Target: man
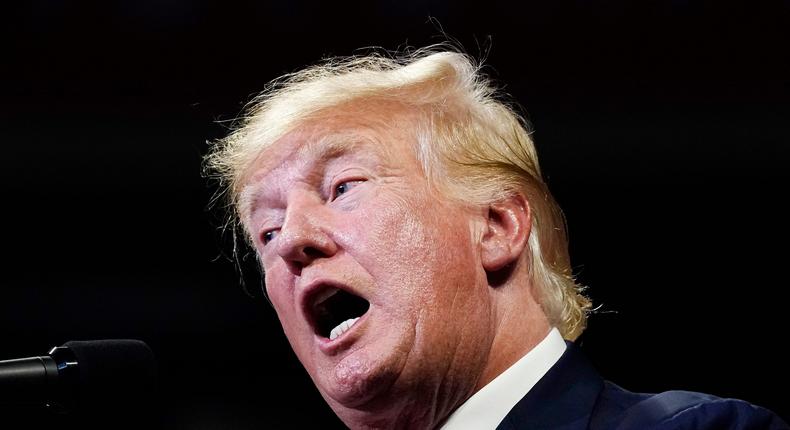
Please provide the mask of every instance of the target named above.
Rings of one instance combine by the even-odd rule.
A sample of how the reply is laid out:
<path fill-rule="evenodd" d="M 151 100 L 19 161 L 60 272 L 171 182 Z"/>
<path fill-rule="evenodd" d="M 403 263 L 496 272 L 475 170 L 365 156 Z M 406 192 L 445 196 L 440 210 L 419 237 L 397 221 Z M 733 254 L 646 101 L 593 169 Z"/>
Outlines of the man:
<path fill-rule="evenodd" d="M 397 61 L 377 56 L 331 61 L 286 77 L 260 96 L 239 128 L 216 145 L 207 162 L 225 184 L 237 216 L 265 271 L 265 287 L 292 347 L 327 403 L 350 428 L 531 428 L 787 428 L 784 423 L 770 412 L 736 400 L 724 400 L 696 393 L 673 392 L 652 396 L 629 393 L 601 379 L 571 342 L 583 331 L 590 304 L 572 278 L 562 214 L 542 179 L 535 150 L 524 121 L 497 97 L 474 63 L 462 54 L 427 49 Z"/>

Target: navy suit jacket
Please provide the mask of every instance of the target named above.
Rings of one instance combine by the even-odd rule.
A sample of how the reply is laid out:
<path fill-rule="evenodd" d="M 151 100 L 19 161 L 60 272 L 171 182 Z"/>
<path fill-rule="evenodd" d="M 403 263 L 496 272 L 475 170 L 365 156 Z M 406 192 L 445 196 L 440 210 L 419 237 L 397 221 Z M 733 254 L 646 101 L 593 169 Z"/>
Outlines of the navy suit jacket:
<path fill-rule="evenodd" d="M 575 430 L 587 429 L 594 430 L 618 430 L 711 429 L 750 430 L 764 429 L 779 430 L 790 429 L 788 425 L 769 410 L 736 399 L 724 399 L 700 393 L 680 391 L 671 391 L 658 394 L 643 394 L 629 392 L 603 379 L 575 345 L 568 341 L 568 347 L 559 360 L 535 386 L 519 401 L 498 426 L 496 430 L 536 430 L 540 429 Z"/>

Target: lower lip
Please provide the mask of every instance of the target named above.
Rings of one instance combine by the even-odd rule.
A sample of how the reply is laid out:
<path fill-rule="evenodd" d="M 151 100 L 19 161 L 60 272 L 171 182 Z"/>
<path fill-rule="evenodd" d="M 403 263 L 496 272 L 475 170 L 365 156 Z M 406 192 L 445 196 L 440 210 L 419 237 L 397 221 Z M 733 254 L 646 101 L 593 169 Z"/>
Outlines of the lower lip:
<path fill-rule="evenodd" d="M 334 339 L 323 337 L 316 334 L 315 337 L 318 343 L 318 347 L 324 354 L 331 355 L 336 353 L 352 344 L 358 337 L 360 336 L 356 333 L 360 331 L 360 326 L 365 323 L 371 313 L 370 307 L 367 312 L 360 317 L 354 324 L 354 325 L 342 334 Z"/>

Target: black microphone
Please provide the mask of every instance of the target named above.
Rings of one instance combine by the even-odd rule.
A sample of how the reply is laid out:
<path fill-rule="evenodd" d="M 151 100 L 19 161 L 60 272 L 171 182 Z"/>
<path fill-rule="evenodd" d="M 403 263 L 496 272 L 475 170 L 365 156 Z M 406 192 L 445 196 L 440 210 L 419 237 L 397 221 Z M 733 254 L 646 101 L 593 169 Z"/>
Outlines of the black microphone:
<path fill-rule="evenodd" d="M 42 356 L 0 361 L 0 404 L 18 404 L 43 405 L 57 412 L 68 412 L 80 409 L 105 410 L 136 409 L 147 402 L 154 388 L 156 375 L 156 366 L 153 352 L 143 341 L 113 339 L 112 340 L 72 341 L 51 349 L 48 355 Z"/>

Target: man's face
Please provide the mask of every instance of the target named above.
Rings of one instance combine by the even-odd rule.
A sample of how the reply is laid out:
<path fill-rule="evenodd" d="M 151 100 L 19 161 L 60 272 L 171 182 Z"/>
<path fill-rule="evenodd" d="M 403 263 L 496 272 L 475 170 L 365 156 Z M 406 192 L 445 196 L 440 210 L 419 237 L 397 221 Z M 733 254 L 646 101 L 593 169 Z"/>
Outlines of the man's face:
<path fill-rule="evenodd" d="M 480 263 L 480 243 L 483 215 L 442 197 L 430 186 L 414 154 L 407 119 L 394 113 L 385 128 L 366 114 L 342 114 L 310 123 L 283 137 L 265 151 L 242 195 L 246 204 L 245 224 L 252 235 L 265 272 L 265 285 L 289 342 L 325 399 L 347 424 L 393 422 L 430 422 L 441 418 L 472 393 L 484 366 L 495 328 L 485 273 Z"/>

